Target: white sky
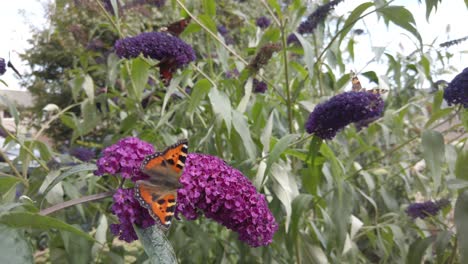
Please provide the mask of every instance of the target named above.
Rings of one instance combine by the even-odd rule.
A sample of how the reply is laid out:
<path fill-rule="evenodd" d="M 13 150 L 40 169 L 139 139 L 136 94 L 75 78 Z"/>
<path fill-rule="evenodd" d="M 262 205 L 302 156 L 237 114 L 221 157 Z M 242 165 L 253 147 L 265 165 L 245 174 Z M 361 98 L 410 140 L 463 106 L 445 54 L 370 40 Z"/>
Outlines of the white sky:
<path fill-rule="evenodd" d="M 20 73 L 25 73 L 29 68 L 17 55 L 29 47 L 27 40 L 31 35 L 30 23 L 39 28 L 45 27 L 45 21 L 43 3 L 48 0 L 22 0 L 4 1 L 0 10 L 0 35 L 2 39 L 0 43 L 0 56 L 8 60 L 8 53 L 11 52 L 11 60 Z M 451 39 L 457 39 L 468 35 L 468 11 L 463 0 L 443 0 L 436 12 L 431 14 L 428 24 L 425 17 L 425 4 L 418 4 L 418 0 L 397 0 L 392 4 L 405 6 L 415 17 L 417 28 L 420 32 L 425 44 L 430 43 L 437 38 L 435 45 Z M 364 68 L 367 62 L 375 56 L 371 51 L 371 46 L 382 46 L 394 51 L 401 51 L 401 45 L 408 49 L 402 53 L 408 54 L 414 47 L 408 37 L 409 33 L 394 27 L 390 27 L 391 31 L 388 31 L 382 20 L 377 22 L 375 15 L 370 15 L 363 21 L 371 33 L 358 37 L 358 43 L 355 48 L 355 54 L 361 58 L 349 67 L 359 71 L 375 70 L 379 76 L 385 74 L 386 66 L 375 64 L 371 64 Z M 452 65 L 460 71 L 468 65 L 468 41 L 448 49 L 457 55 L 452 59 Z M 9 84 L 9 88 L 0 83 L 0 89 L 21 89 L 12 70 L 7 67 L 7 72 L 0 78 Z M 337 6 L 336 14 L 347 14 L 365 0 L 347 0 Z M 440 76 L 449 81 L 458 73 L 454 72 L 445 76 Z M 359 22 L 355 28 L 365 28 L 363 23 Z M 366 79 L 361 77 L 361 81 L 366 86 Z M 447 28 L 451 29 L 447 34 Z"/>

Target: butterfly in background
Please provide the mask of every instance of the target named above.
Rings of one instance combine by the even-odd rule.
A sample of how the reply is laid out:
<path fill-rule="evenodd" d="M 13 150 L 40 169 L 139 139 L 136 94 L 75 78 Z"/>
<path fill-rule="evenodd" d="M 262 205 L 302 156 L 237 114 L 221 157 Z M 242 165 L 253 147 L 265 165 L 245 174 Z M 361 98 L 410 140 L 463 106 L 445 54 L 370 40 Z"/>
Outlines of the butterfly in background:
<path fill-rule="evenodd" d="M 168 59 L 164 59 L 158 63 L 160 74 L 160 78 L 163 82 L 165 86 L 169 85 L 175 71 L 176 71 L 177 67 L 176 63 L 174 58 L 170 58 Z M 166 32 L 176 37 L 177 37 L 183 32 L 190 22 L 191 18 L 190 17 L 175 22 L 159 29 L 162 32 Z"/>
<path fill-rule="evenodd" d="M 147 208 L 150 214 L 160 225 L 165 231 L 169 228 L 176 206 L 177 189 L 181 187 L 179 179 L 184 168 L 188 152 L 188 141 L 185 139 L 179 141 L 175 144 L 166 148 L 163 152 L 159 152 L 146 156 L 141 166 L 142 172 L 149 176 L 149 179 L 137 181 L 135 187 L 135 196 L 141 206 Z"/>
<path fill-rule="evenodd" d="M 177 37 L 182 33 L 191 21 L 191 18 L 189 17 L 184 19 L 183 19 L 170 24 L 166 26 L 161 28 L 160 31 L 167 32 Z"/>
<path fill-rule="evenodd" d="M 352 91 L 364 91 L 376 94 L 382 94 L 387 92 L 388 90 L 376 88 L 368 90 L 363 89 L 359 80 L 356 74 L 355 74 L 352 70 L 350 74 L 352 78 L 351 80 L 352 84 Z"/>

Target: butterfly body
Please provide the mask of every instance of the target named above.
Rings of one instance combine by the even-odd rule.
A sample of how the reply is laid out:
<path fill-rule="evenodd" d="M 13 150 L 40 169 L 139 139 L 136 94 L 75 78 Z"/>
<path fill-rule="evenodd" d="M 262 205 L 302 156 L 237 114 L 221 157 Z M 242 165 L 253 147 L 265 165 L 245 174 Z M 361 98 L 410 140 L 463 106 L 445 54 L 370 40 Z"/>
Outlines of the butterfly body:
<path fill-rule="evenodd" d="M 159 62 L 157 66 L 159 67 L 160 73 L 160 77 L 166 87 L 169 85 L 174 73 L 177 69 L 177 66 L 175 58 L 165 58 Z M 159 29 L 159 31 L 168 33 L 176 37 L 177 37 L 183 32 L 190 22 L 192 18 L 188 18 L 177 21 Z"/>
<path fill-rule="evenodd" d="M 382 94 L 387 92 L 387 90 L 383 89 L 376 88 L 367 90 L 363 89 L 359 80 L 356 74 L 352 71 L 351 72 L 352 80 L 351 78 L 352 86 L 352 91 L 363 91 L 375 94 Z"/>
<path fill-rule="evenodd" d="M 184 167 L 188 149 L 188 144 L 187 140 L 182 140 L 167 148 L 163 152 L 159 152 L 146 156 L 141 166 L 142 172 L 148 175 L 150 179 L 137 181 L 135 185 L 135 196 L 141 206 L 147 208 L 151 216 L 159 223 L 161 227 L 165 229 L 169 228 L 175 210 L 177 193 L 177 189 L 181 187 L 179 180 L 181 174 Z"/>

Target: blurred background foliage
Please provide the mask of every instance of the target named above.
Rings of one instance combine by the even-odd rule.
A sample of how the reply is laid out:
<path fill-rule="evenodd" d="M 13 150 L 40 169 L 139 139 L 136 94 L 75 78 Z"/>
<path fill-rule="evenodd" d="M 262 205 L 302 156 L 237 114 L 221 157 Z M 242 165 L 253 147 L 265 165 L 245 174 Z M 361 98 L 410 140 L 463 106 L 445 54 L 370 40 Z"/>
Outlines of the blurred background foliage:
<path fill-rule="evenodd" d="M 437 76 L 461 71 L 450 66 L 450 47 L 443 48 L 424 42 L 417 29 L 411 11 L 385 0 L 368 1 L 344 16 L 328 15 L 311 34 L 298 35 L 300 44 L 287 44 L 286 39 L 312 11 L 325 2 L 296 1 L 137 1 L 54 0 L 48 5 L 49 26 L 31 39 L 33 47 L 22 55 L 32 68 L 23 84 L 37 99 L 32 112 L 32 124 L 38 131 L 35 137 L 25 137 L 17 133 L 8 133 L 7 142 L 17 142 L 21 150 L 17 158 L 2 165 L 0 217 L 0 259 L 13 263 L 140 263 L 148 259 L 139 241 L 130 244 L 117 240 L 107 227 L 117 219 L 110 212 L 111 198 L 98 199 L 100 194 L 114 190 L 119 184 L 114 176 L 97 177 L 93 176 L 94 162 L 103 148 L 126 136 L 137 136 L 161 149 L 184 137 L 189 139 L 190 151 L 216 155 L 244 173 L 266 197 L 280 227 L 269 247 L 252 248 L 237 240 L 237 235 L 214 222 L 203 219 L 192 221 L 175 221 L 168 235 L 180 263 L 379 263 L 463 263 L 467 258 L 468 241 L 459 238 L 468 232 L 468 202 L 464 191 L 468 185 L 466 168 L 465 130 L 468 126 L 466 110 L 444 104 Z M 388 67 L 384 77 L 371 70 L 357 73 L 377 87 L 390 89 L 385 98 L 385 115 L 365 128 L 349 126 L 332 139 L 324 142 L 305 133 L 304 124 L 315 105 L 350 88 L 350 71 L 356 57 L 354 37 L 362 30 L 353 26 L 365 16 L 378 16 L 380 22 L 402 27 L 414 41 L 414 47 L 405 47 L 405 53 L 382 49 L 375 59 Z M 198 60 L 176 74 L 168 88 L 161 83 L 156 61 L 140 57 L 132 60 L 120 60 L 112 50 L 117 39 L 159 29 L 184 17 L 193 16 L 191 23 L 179 37 L 194 47 Z M 404 212 L 410 203 L 447 198 L 452 202 L 434 217 L 413 219 Z M 247 70 L 247 64 L 269 42 L 282 45 L 259 71 Z M 252 93 L 252 76 L 269 84 L 266 94 Z M 72 155 L 77 147 L 91 149 L 91 158 L 85 162 Z M 273 22 L 265 29 L 257 28 L 255 19 L 265 15 Z M 430 15 L 441 1 L 426 0 L 424 4 Z M 10 110 L 18 120 L 24 116 L 10 103 Z M 66 207 L 65 201 L 82 198 L 76 206 Z M 44 134 L 51 139 L 51 146 L 37 139 Z M 43 210 L 54 205 L 65 208 L 52 212 Z M 227 34 L 218 33 L 218 26 L 225 26 Z M 241 73 L 230 77 L 226 74 L 235 70 Z"/>

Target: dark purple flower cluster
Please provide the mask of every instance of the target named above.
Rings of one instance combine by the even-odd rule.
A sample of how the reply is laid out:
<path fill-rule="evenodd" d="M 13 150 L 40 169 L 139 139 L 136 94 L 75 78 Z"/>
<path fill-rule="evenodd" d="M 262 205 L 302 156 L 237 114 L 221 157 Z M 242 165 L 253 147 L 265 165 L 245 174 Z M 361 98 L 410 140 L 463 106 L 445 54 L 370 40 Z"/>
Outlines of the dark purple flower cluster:
<path fill-rule="evenodd" d="M 229 71 L 225 72 L 225 77 L 229 79 L 233 78 L 237 78 L 239 76 L 239 72 L 235 67 L 234 69 Z"/>
<path fill-rule="evenodd" d="M 292 33 L 288 35 L 287 40 L 287 44 L 290 45 L 290 44 L 297 45 L 301 45 L 300 41 L 299 40 L 295 34 L 293 33 Z"/>
<path fill-rule="evenodd" d="M 218 25 L 217 28 L 218 32 L 222 35 L 225 41 L 225 43 L 229 45 L 234 44 L 234 39 L 229 35 L 229 31 L 228 30 L 225 26 L 221 25 Z"/>
<path fill-rule="evenodd" d="M 268 27 L 271 23 L 270 19 L 266 18 L 268 17 L 263 16 L 261 17 L 259 17 L 256 21 L 256 25 L 262 29 L 264 29 Z"/>
<path fill-rule="evenodd" d="M 133 137 L 127 137 L 112 145 L 104 149 L 102 156 L 97 162 L 98 169 L 93 173 L 99 176 L 105 174 L 116 174 L 120 173 L 121 176 L 126 179 L 130 179 L 135 182 L 141 179 L 147 178 L 147 176 L 140 171 L 140 166 L 146 155 L 151 154 L 155 152 L 154 148 L 151 144 Z"/>
<path fill-rule="evenodd" d="M 410 204 L 406 210 L 407 214 L 414 219 L 419 218 L 423 219 L 427 217 L 434 216 L 438 213 L 441 209 L 450 204 L 450 201 L 447 199 L 442 199 L 434 202 L 432 201 L 428 201 L 420 203 L 414 203 Z"/>
<path fill-rule="evenodd" d="M 140 53 L 147 57 L 159 60 L 168 59 L 174 60 L 174 62 L 178 68 L 186 65 L 196 58 L 195 53 L 192 47 L 179 38 L 163 32 L 145 32 L 147 33 L 142 33 L 134 37 L 130 37 L 118 40 L 115 44 L 115 50 L 118 56 L 122 58 L 136 58 Z"/>
<path fill-rule="evenodd" d="M 0 75 L 3 75 L 6 71 L 6 64 L 4 59 L 2 58 L 0 58 Z"/>
<path fill-rule="evenodd" d="M 326 17 L 327 17 L 331 10 L 333 10 L 336 5 L 343 1 L 344 0 L 332 0 L 326 4 L 319 6 L 312 14 L 308 16 L 306 20 L 300 24 L 298 28 L 298 32 L 301 34 L 312 33 L 316 28 L 320 22 L 324 21 Z"/>
<path fill-rule="evenodd" d="M 258 193 L 250 181 L 239 171 L 227 165 L 222 159 L 208 155 L 190 153 L 186 162 L 186 166 L 180 180 L 183 187 L 178 190 L 178 201 L 176 213 L 180 213 L 190 220 L 195 220 L 202 211 L 205 216 L 218 222 L 230 229 L 239 233 L 239 239 L 254 247 L 267 245 L 272 242 L 273 235 L 279 227 L 270 211 L 264 195 Z"/>
<path fill-rule="evenodd" d="M 262 81 L 256 80 L 258 79 L 253 79 L 253 91 L 256 93 L 265 93 L 268 87 L 266 83 Z"/>
<path fill-rule="evenodd" d="M 218 32 L 224 37 L 229 33 L 228 29 L 224 26 L 222 25 L 218 25 L 217 28 Z"/>
<path fill-rule="evenodd" d="M 444 91 L 444 95 L 443 96 L 449 105 L 456 104 L 461 104 L 464 108 L 468 108 L 468 68 L 466 68 L 452 80 Z"/>
<path fill-rule="evenodd" d="M 144 229 L 155 224 L 154 220 L 149 214 L 148 209 L 141 207 L 139 203 L 134 196 L 134 192 L 133 187 L 129 189 L 117 189 L 113 197 L 114 202 L 111 209 L 113 214 L 117 216 L 119 220 L 119 224 L 111 224 L 110 229 L 113 234 L 120 237 L 118 238 L 129 243 L 133 241 L 138 239 L 133 226 L 134 224 Z"/>
<path fill-rule="evenodd" d="M 306 131 L 323 139 L 330 139 L 334 137 L 337 132 L 349 124 L 376 117 L 381 116 L 384 108 L 384 102 L 379 94 L 376 94 L 364 91 L 358 92 L 353 91 L 351 92 L 347 92 L 334 96 L 329 100 L 316 106 L 312 113 L 310 115 L 305 125 Z"/>
<path fill-rule="evenodd" d="M 71 155 L 84 162 L 87 162 L 95 158 L 95 154 L 94 150 L 88 148 L 82 147 L 75 147 L 70 150 L 70 155 Z"/>

